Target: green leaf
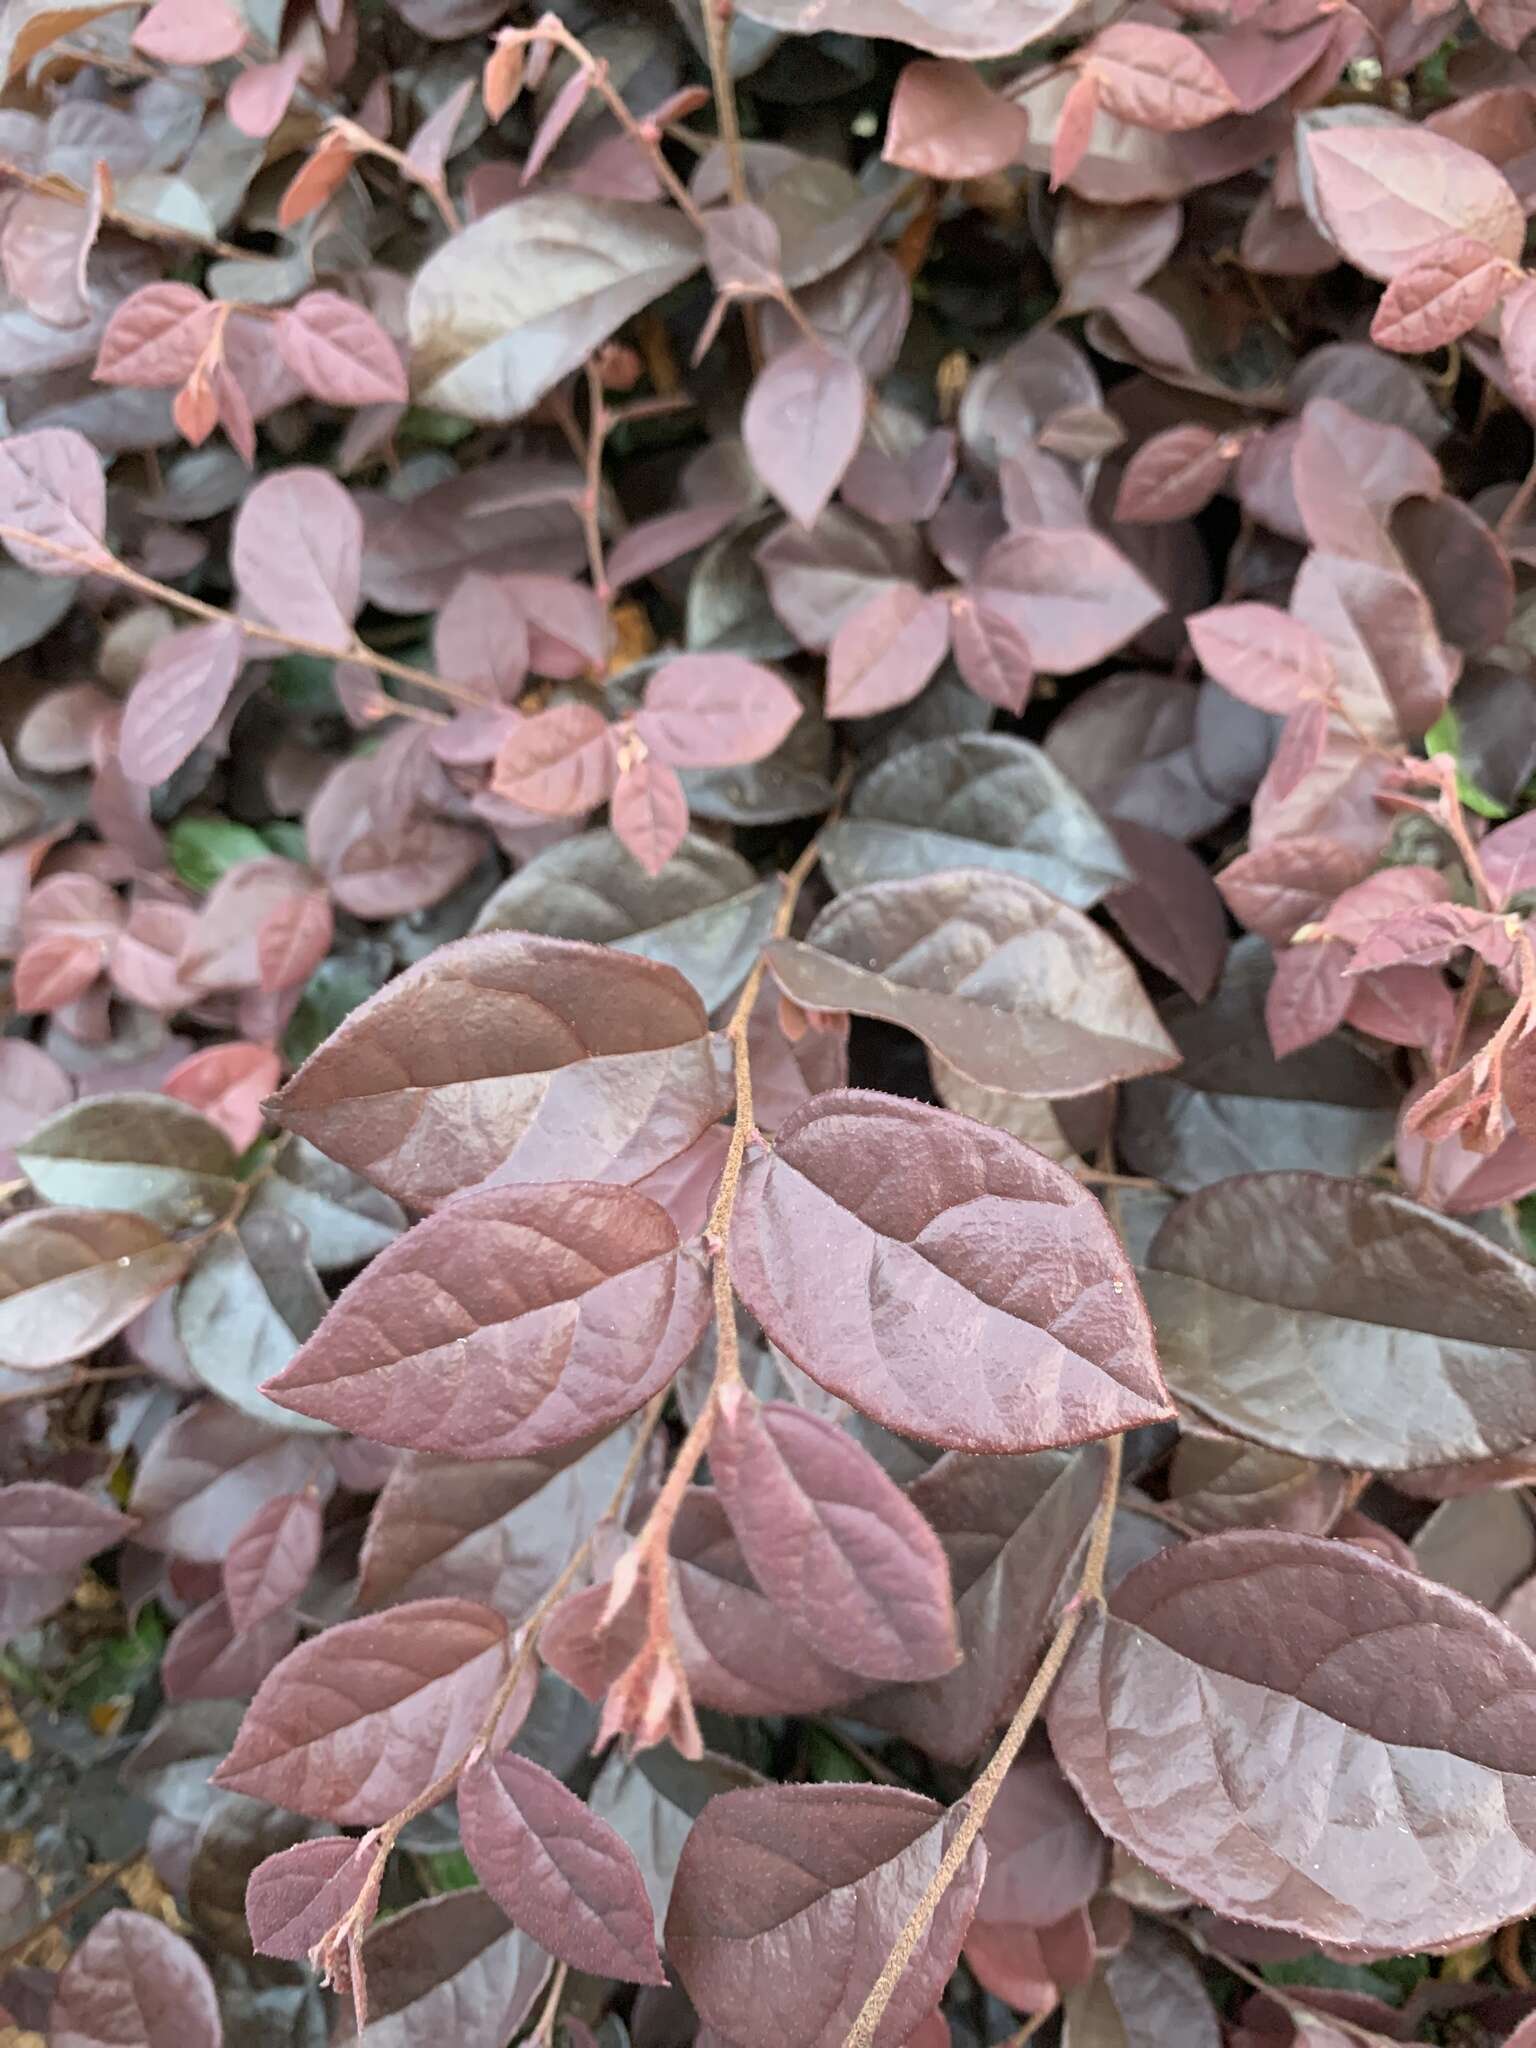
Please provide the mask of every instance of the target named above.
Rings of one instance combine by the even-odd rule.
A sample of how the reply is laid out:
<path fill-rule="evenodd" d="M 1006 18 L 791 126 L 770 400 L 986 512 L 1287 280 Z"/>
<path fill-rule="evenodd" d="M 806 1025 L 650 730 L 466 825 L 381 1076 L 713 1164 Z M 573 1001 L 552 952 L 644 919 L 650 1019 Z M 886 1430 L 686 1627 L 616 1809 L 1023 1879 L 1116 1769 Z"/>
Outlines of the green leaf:
<path fill-rule="evenodd" d="M 480 1879 L 462 1848 L 431 1855 L 420 1855 L 416 1859 L 426 1883 L 434 1894 L 478 1886 Z"/>
<path fill-rule="evenodd" d="M 398 430 L 401 439 L 446 448 L 454 447 L 475 431 L 475 423 L 460 416 L 428 407 L 412 407 L 405 415 Z"/>
<path fill-rule="evenodd" d="M 302 864 L 308 863 L 307 841 L 302 824 L 289 820 L 276 820 L 261 826 L 259 835 L 273 853 Z"/>
<path fill-rule="evenodd" d="M 169 833 L 171 859 L 178 876 L 191 888 L 206 893 L 227 870 L 247 861 L 266 858 L 271 850 L 259 834 L 250 828 L 219 817 L 191 817 L 178 820 Z"/>
<path fill-rule="evenodd" d="M 823 1729 L 813 1727 L 808 1731 L 806 1752 L 808 1775 L 813 1782 L 867 1782 L 870 1775 L 847 1750 Z"/>
<path fill-rule="evenodd" d="M 284 1056 L 294 1068 L 318 1048 L 347 1015 L 381 987 L 382 980 L 357 961 L 338 956 L 323 963 L 309 982 L 292 1018 L 283 1041 Z"/>
<path fill-rule="evenodd" d="M 1460 745 L 1459 719 L 1449 704 L 1425 735 L 1424 743 L 1427 757 L 1446 752 L 1457 760 L 1457 783 L 1458 795 L 1463 806 L 1483 818 L 1496 821 L 1508 818 L 1511 814 L 1507 808 L 1473 782 L 1462 770 L 1459 763 Z"/>
<path fill-rule="evenodd" d="M 336 712 L 340 709 L 333 682 L 334 663 L 330 658 L 296 652 L 273 663 L 269 676 L 270 687 L 283 703 L 296 710 L 319 713 Z"/>

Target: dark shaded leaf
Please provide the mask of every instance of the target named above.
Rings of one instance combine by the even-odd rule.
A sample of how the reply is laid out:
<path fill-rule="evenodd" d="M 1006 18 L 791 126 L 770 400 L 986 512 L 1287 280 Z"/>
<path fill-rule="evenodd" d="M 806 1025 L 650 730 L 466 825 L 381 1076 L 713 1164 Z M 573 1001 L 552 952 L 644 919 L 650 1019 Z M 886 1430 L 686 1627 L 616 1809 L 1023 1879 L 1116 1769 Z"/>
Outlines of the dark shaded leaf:
<path fill-rule="evenodd" d="M 550 1958 L 507 1922 L 505 1916 L 483 1890 L 462 1890 L 421 1902 L 393 1916 L 364 1942 L 362 1954 L 369 1987 L 368 2048 L 420 2048 L 423 2042 L 452 2040 L 455 2048 L 503 2048 L 530 2012 L 551 1970 Z"/>
<path fill-rule="evenodd" d="M 224 1135 L 202 1115 L 161 1094 L 101 1094 L 65 1109 L 38 1128 L 18 1151 L 19 1160 L 34 1188 L 49 1202 L 96 1210 L 132 1210 L 167 1229 L 207 1227 L 229 1212 L 236 1196 L 235 1155 Z"/>
<path fill-rule="evenodd" d="M 195 1949 L 160 1920 L 146 1913 L 113 1910 L 97 1923 L 66 1965 L 49 2018 L 50 2048 L 220 2048 L 222 2033 L 214 1985 Z"/>

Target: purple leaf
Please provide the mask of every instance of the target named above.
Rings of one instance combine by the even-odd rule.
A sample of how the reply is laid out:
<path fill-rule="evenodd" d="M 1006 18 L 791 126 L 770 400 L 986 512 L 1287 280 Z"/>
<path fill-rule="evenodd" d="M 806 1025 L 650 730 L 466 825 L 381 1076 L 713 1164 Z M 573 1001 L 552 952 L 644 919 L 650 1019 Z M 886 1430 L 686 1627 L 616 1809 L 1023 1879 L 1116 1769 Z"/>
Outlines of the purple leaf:
<path fill-rule="evenodd" d="M 721 1419 L 711 1440 L 711 1472 L 754 1578 L 819 1653 L 842 1668 L 879 1681 L 930 1679 L 952 1669 L 959 1658 L 947 1563 L 935 1534 L 872 1457 L 836 1424 L 779 1401 L 761 1405 L 739 1386 L 722 1397 Z"/>
<path fill-rule="evenodd" d="M 0 523 L 26 531 L 94 562 L 105 557 L 106 502 L 105 479 L 100 458 L 85 437 L 71 428 L 45 428 L 9 436 L 0 443 Z M 80 576 L 83 564 L 13 537 L 4 542 L 17 561 L 44 576 Z"/>
<path fill-rule="evenodd" d="M 507 1668 L 507 1628 L 500 1615 L 476 1603 L 447 1599 L 407 1603 L 378 1616 L 343 1622 L 298 1646 L 263 1680 L 243 1721 L 234 1748 L 214 1776 L 220 1786 L 329 1822 L 369 1825 L 387 1820 L 469 1750 Z"/>
<path fill-rule="evenodd" d="M 47 2029 L 50 2048 L 221 2048 L 223 2037 L 216 1994 L 206 1967 L 190 1944 L 151 1914 L 114 1909 L 101 1918 L 74 1952 L 60 1978 Z"/>
<path fill-rule="evenodd" d="M 779 749 L 803 714 L 800 701 L 786 683 L 763 665 L 732 654 L 691 654 L 668 661 L 650 678 L 634 727 L 651 755 L 675 768 L 706 768 L 747 764 L 764 758 Z"/>
<path fill-rule="evenodd" d="M 858 449 L 864 431 L 865 383 L 860 369 L 849 358 L 821 344 L 803 340 L 774 358 L 757 376 L 742 415 L 742 431 L 749 456 L 761 479 L 800 526 L 813 528 Z"/>
<path fill-rule="evenodd" d="M 330 475 L 317 469 L 295 468 L 266 476 L 245 495 L 233 531 L 229 558 L 244 601 L 256 618 L 343 653 L 352 645 L 352 621 L 360 604 L 363 527 L 360 514 L 346 490 Z"/>
<path fill-rule="evenodd" d="M 736 1288 L 776 1344 L 817 1382 L 890 1428 L 964 1450 L 1016 1451 L 1082 1442 L 1168 1413 L 1148 1322 L 1133 1274 L 1099 1206 L 1067 1172 L 1006 1134 L 937 1109 L 852 1090 L 815 1098 L 779 1128 L 774 1150 L 751 1159 L 744 1176 L 729 1243 Z"/>
<path fill-rule="evenodd" d="M 309 393 L 327 403 L 342 406 L 405 402 L 410 394 L 397 347 L 371 313 L 333 291 L 311 291 L 278 317 L 275 340 L 283 360 Z"/>
<path fill-rule="evenodd" d="M 246 1915 L 257 1954 L 299 1962 L 354 1906 L 376 1858 L 376 1848 L 348 1837 L 322 1837 L 298 1843 L 264 1860 L 251 1875 L 246 1892 Z"/>
<path fill-rule="evenodd" d="M 18 1577 L 76 1573 L 92 1556 L 113 1547 L 131 1531 L 133 1522 L 94 1497 L 48 1481 L 21 1481 L 0 1488 L 0 1574 Z"/>
<path fill-rule="evenodd" d="M 224 1589 L 236 1630 L 244 1632 L 297 1599 L 307 1585 L 318 1558 L 323 1526 L 319 1500 L 309 1492 L 276 1497 L 263 1505 L 236 1536 L 223 1563 Z"/>
<path fill-rule="evenodd" d="M 830 718 L 866 717 L 905 704 L 924 689 L 947 652 L 950 638 L 949 604 L 942 594 L 926 594 L 908 583 L 895 583 L 874 595 L 841 622 L 830 643 L 827 671 L 826 711 Z"/>
<path fill-rule="evenodd" d="M 458 1810 L 465 1851 L 489 1893 L 512 1919 L 555 1957 L 591 1974 L 640 1983 L 666 1982 L 652 1932 L 652 1915 L 641 1872 L 621 1839 L 556 1777 L 528 1758 L 480 1756 L 464 1775 L 458 1791 Z"/>
<path fill-rule="evenodd" d="M 659 756 L 648 756 L 627 767 L 621 775 L 610 802 L 610 821 L 613 831 L 643 869 L 651 876 L 658 875 L 683 843 L 689 821 L 688 798 L 675 768 Z"/>
<path fill-rule="evenodd" d="M 11 1367 L 41 1371 L 82 1357 L 114 1335 L 185 1273 L 191 1250 L 169 1240 L 150 1218 L 124 1211 L 59 1207 L 36 1209 L 0 1225 L 0 1357 Z"/>
<path fill-rule="evenodd" d="M 708 1315 L 708 1286 L 701 1261 L 680 1247 L 676 1229 L 660 1207 L 627 1187 L 558 1184 L 485 1188 L 452 1201 L 383 1252 L 345 1291 L 309 1342 L 263 1391 L 287 1407 L 385 1443 L 485 1459 L 530 1456 L 610 1427 L 661 1391 L 694 1348 Z"/>
<path fill-rule="evenodd" d="M 126 708 L 119 737 L 119 759 L 123 772 L 134 782 L 153 786 L 167 780 L 217 725 L 239 673 L 245 636 L 238 624 L 222 623 L 191 628 L 162 639 L 142 668 Z"/>

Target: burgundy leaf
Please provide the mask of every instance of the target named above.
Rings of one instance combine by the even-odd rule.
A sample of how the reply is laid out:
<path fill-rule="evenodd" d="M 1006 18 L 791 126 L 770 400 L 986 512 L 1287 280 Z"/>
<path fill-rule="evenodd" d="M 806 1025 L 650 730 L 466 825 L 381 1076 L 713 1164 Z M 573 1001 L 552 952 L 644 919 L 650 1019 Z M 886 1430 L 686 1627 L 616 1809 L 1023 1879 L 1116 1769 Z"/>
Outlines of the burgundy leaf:
<path fill-rule="evenodd" d="M 934 1679 L 954 1667 L 959 1658 L 947 1563 L 934 1533 L 871 1456 L 836 1424 L 785 1403 L 760 1404 L 739 1386 L 722 1396 L 720 1421 L 711 1440 L 711 1472 L 748 1564 L 760 1586 L 824 1658 L 863 1677 L 884 1681 Z"/>
<path fill-rule="evenodd" d="M 107 1504 L 71 1488 L 48 1481 L 21 1481 L 0 1488 L 0 1572 L 16 1578 L 59 1573 L 74 1576 L 91 1557 L 116 1545 L 130 1532 L 134 1523 Z"/>
<path fill-rule="evenodd" d="M 318 1479 L 326 1456 L 318 1440 L 267 1427 L 218 1400 L 204 1399 L 181 1411 L 151 1442 L 141 1456 L 128 1508 L 141 1519 L 138 1541 L 200 1563 L 221 1563 L 232 1536 L 268 1498 L 301 1490 Z"/>
<path fill-rule="evenodd" d="M 828 654 L 826 708 L 830 718 L 868 717 L 908 702 L 924 688 L 943 659 L 949 644 L 949 607 L 943 594 L 926 594 L 909 584 L 898 582 L 879 592 L 842 621 L 833 637 Z"/>
<path fill-rule="evenodd" d="M 1205 1000 L 1218 981 L 1227 953 L 1227 925 L 1222 898 L 1205 864 L 1178 840 L 1124 819 L 1114 824 L 1115 838 L 1134 878 L 1130 885 L 1113 889 L 1105 902 L 1111 916 L 1135 949 L 1185 990 L 1197 1002 Z"/>
<path fill-rule="evenodd" d="M 221 2048 L 223 2035 L 214 1984 L 193 1946 L 152 1914 L 115 1909 L 100 1919 L 72 1955 L 61 1976 L 48 2021 L 49 2048 Z"/>
<path fill-rule="evenodd" d="M 1021 106 L 990 88 L 971 65 L 952 61 L 913 60 L 903 68 L 892 97 L 882 152 L 885 161 L 945 181 L 984 177 L 1020 160 L 1029 134 L 1029 117 Z"/>
<path fill-rule="evenodd" d="M 285 1406 L 383 1442 L 482 1458 L 530 1456 L 610 1427 L 663 1389 L 700 1338 L 708 1313 L 708 1285 L 701 1262 L 680 1246 L 675 1226 L 660 1207 L 627 1187 L 559 1184 L 481 1189 L 449 1203 L 386 1250 L 349 1286 L 311 1339 L 264 1391 Z"/>
<path fill-rule="evenodd" d="M 1308 943 L 1294 943 L 1277 956 L 1275 973 L 1266 1002 L 1266 1020 L 1275 1056 L 1282 1059 L 1328 1035 L 1343 1023 L 1354 989 L 1349 977 L 1350 948 L 1336 939 L 1323 939 Z"/>
<path fill-rule="evenodd" d="M 658 756 L 645 756 L 622 772 L 610 802 L 610 820 L 614 833 L 648 874 L 658 875 L 685 840 L 689 823 L 688 798 L 675 768 Z"/>
<path fill-rule="evenodd" d="M 952 1838 L 958 1815 L 912 1792 L 879 1785 L 779 1785 L 722 1794 L 709 1801 L 684 1845 L 666 1924 L 666 1947 L 700 2016 L 739 2048 L 839 2048 Z M 925 2020 L 954 1967 L 985 1871 L 985 1847 L 974 1843 L 917 1941 L 873 2038 L 876 2048 L 896 2048 Z"/>
<path fill-rule="evenodd" d="M 775 357 L 757 376 L 742 415 L 742 434 L 754 467 L 766 486 L 802 527 L 814 527 L 857 450 L 863 434 L 866 393 L 863 375 L 854 361 L 819 342 L 804 341 Z"/>
<path fill-rule="evenodd" d="M 1220 435 L 1207 427 L 1192 424 L 1170 428 L 1144 442 L 1128 464 L 1120 484 L 1114 511 L 1115 520 L 1133 523 L 1159 523 L 1190 517 L 1200 512 L 1224 484 L 1239 450 L 1234 437 Z"/>
<path fill-rule="evenodd" d="M 477 1758 L 459 1784 L 458 1809 L 465 1851 L 489 1893 L 518 1925 L 558 1958 L 587 1973 L 658 1985 L 666 1980 L 652 1933 L 652 1914 L 640 1870 L 619 1836 L 552 1774 L 530 1759 L 509 1755 Z"/>
<path fill-rule="evenodd" d="M 353 1012 L 275 1099 L 278 1120 L 399 1198 L 426 1209 L 499 1169 L 507 1180 L 636 1180 L 687 1147 L 723 1112 L 725 1096 L 702 1005 L 692 987 L 672 969 L 606 948 L 520 934 L 489 933 L 444 946 Z"/>
<path fill-rule="evenodd" d="M 606 567 L 610 583 L 616 590 L 653 575 L 656 571 L 704 548 L 737 520 L 741 505 L 732 498 L 690 507 L 638 522 L 622 535 L 608 553 Z"/>
<path fill-rule="evenodd" d="M 362 1944 L 362 1959 L 369 1990 L 369 2048 L 418 2048 L 422 2042 L 452 2042 L 454 2048 L 503 2048 L 525 2022 L 552 1968 L 548 1954 L 510 1926 L 497 1904 L 481 1889 L 467 1889 L 423 1901 L 393 1915 Z"/>
<path fill-rule="evenodd" d="M 704 233 L 706 257 L 713 281 L 720 292 L 756 296 L 774 294 L 781 285 L 782 246 L 778 227 L 772 216 L 756 205 L 742 203 L 713 209 L 706 215 Z"/>
<path fill-rule="evenodd" d="M 161 1680 L 166 1698 L 174 1702 L 228 1699 L 245 1701 L 292 1647 L 299 1628 L 296 1615 L 287 1610 L 274 1612 L 244 1631 L 236 1627 L 225 1597 L 220 1593 L 187 1615 L 172 1632 L 161 1666 Z"/>
<path fill-rule="evenodd" d="M 710 768 L 752 763 L 776 751 L 803 715 L 800 701 L 786 683 L 763 665 L 729 654 L 690 654 L 668 661 L 650 677 L 634 727 L 651 756 L 675 768 Z"/>
<path fill-rule="evenodd" d="M 368 1825 L 385 1821 L 466 1753 L 488 1711 L 507 1664 L 507 1624 L 490 1609 L 463 1600 L 412 1601 L 378 1616 L 342 1622 L 298 1646 L 263 1680 L 243 1721 L 233 1749 L 215 1774 L 215 1783 L 325 1821 Z"/>
<path fill-rule="evenodd" d="M 1474 1602 L 1351 1544 L 1283 1532 L 1248 1531 L 1210 1536 L 1164 1552 L 1127 1576 L 1085 1626 L 1050 1700 L 1049 1727 L 1055 1753 L 1098 1823 L 1161 1876 L 1218 1911 L 1315 1941 L 1393 1950 L 1465 1942 L 1481 1928 L 1527 1914 L 1536 1898 L 1536 1860 L 1519 1823 L 1529 1782 L 1536 1655 Z M 1434 1685 L 1415 1684 L 1413 1673 L 1435 1671 Z"/>
<path fill-rule="evenodd" d="M 323 1526 L 319 1500 L 312 1494 L 304 1493 L 279 1496 L 264 1504 L 236 1536 L 222 1564 L 224 1591 L 236 1629 L 243 1632 L 297 1599 L 306 1586 L 318 1559 Z"/>
<path fill-rule="evenodd" d="M 126 707 L 119 736 L 119 760 L 124 773 L 135 782 L 152 785 L 166 781 L 216 726 L 239 673 L 245 636 L 237 623 L 196 626 L 161 640 L 144 665 Z"/>
<path fill-rule="evenodd" d="M 406 402 L 409 389 L 397 348 L 371 313 L 335 292 L 322 290 L 310 292 L 280 315 L 276 324 L 276 344 L 284 362 L 309 392 L 329 404 L 340 406 Z"/>
<path fill-rule="evenodd" d="M 357 1900 L 377 1855 L 376 1849 L 353 1838 L 328 1836 L 298 1843 L 266 1859 L 250 1875 L 245 1898 L 247 1919 L 257 1954 L 302 1962 L 323 1936 L 349 1912 Z"/>
<path fill-rule="evenodd" d="M 526 809 L 555 817 L 581 816 L 606 800 L 613 791 L 618 774 L 611 726 L 593 706 L 572 703 L 557 705 L 522 719 L 510 732 L 497 754 L 492 775 L 492 790 Z"/>
<path fill-rule="evenodd" d="M 972 594 L 1013 627 L 1029 651 L 1035 670 L 1047 673 L 1073 673 L 1105 659 L 1163 611 L 1164 601 L 1130 562 L 1110 541 L 1090 532 L 1041 528 L 1014 534 L 996 544 L 985 557 L 973 581 Z"/>
<path fill-rule="evenodd" d="M 1464 948 L 1472 949 L 1500 974 L 1508 972 L 1513 955 L 1513 944 L 1504 917 L 1464 905 L 1432 902 L 1406 910 L 1379 923 L 1350 961 L 1349 971 L 1357 975 L 1399 965 L 1443 965 Z"/>
<path fill-rule="evenodd" d="M 966 1450 L 1016 1451 L 1079 1442 L 1166 1414 L 1166 1400 L 1135 1278 L 1098 1205 L 1067 1172 L 1006 1134 L 929 1107 L 869 1093 L 848 1092 L 817 1097 L 780 1126 L 774 1149 L 750 1160 L 733 1222 L 729 1253 L 735 1286 L 775 1343 L 820 1384 L 891 1428 Z M 979 1237 L 963 1219 L 984 1216 L 989 1229 Z"/>

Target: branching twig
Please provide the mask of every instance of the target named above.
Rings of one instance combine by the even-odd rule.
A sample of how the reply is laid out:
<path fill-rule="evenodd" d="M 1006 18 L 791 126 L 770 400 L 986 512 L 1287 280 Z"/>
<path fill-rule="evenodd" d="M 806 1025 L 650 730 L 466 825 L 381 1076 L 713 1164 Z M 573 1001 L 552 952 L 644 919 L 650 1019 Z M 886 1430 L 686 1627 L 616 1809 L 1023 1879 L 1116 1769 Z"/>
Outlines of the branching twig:
<path fill-rule="evenodd" d="M 1104 1577 L 1123 1460 L 1123 1437 L 1110 1438 L 1103 1487 L 1078 1588 L 1060 1620 L 1040 1666 L 988 1766 L 962 1800 L 962 1817 L 936 1872 L 910 1916 L 844 2042 L 844 2048 L 872 2048 L 877 2029 L 904 1970 L 920 1944 L 947 1889 L 963 1865 L 1067 1655 L 1089 1606 L 1102 1602 Z"/>

